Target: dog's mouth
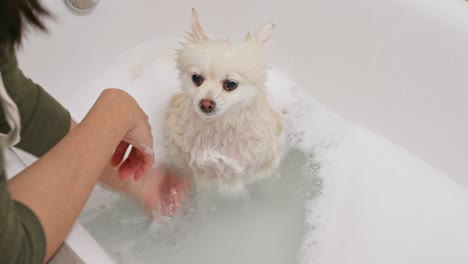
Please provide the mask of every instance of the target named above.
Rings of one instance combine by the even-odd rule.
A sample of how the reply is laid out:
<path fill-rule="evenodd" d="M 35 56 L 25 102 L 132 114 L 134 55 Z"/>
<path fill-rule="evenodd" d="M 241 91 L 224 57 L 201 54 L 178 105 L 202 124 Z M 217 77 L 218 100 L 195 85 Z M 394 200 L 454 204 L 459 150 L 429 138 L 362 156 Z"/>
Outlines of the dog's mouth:
<path fill-rule="evenodd" d="M 216 112 L 206 113 L 200 111 L 200 114 L 207 117 L 214 117 L 218 114 Z"/>
<path fill-rule="evenodd" d="M 208 118 L 213 118 L 217 116 L 218 116 L 218 111 L 209 112 L 209 113 L 204 112 L 197 108 L 196 107 L 196 112 L 201 116 Z"/>

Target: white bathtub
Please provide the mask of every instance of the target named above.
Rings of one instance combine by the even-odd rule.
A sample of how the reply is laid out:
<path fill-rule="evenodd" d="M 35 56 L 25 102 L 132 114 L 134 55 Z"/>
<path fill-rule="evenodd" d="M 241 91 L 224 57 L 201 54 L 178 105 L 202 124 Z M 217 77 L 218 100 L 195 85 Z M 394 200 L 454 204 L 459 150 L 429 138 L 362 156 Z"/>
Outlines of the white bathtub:
<path fill-rule="evenodd" d="M 180 1 L 174 2 L 146 0 L 133 1 L 115 0 L 101 0 L 96 9 L 88 15 L 75 15 L 60 1 L 44 0 L 58 19 L 49 25 L 50 35 L 30 34 L 19 57 L 21 65 L 27 75 L 42 85 L 66 106 L 72 104 L 74 94 L 78 93 L 83 80 L 95 79 L 112 59 L 126 50 L 149 39 L 174 37 L 178 38 L 187 28 L 191 7 L 197 7 L 205 30 L 216 36 L 244 36 L 247 30 L 255 30 L 266 21 L 274 21 L 277 25 L 273 45 L 273 63 L 285 69 L 291 77 L 322 103 L 341 115 L 383 136 L 429 163 L 468 188 L 468 164 L 467 160 L 468 138 L 468 74 L 468 2 L 461 0 L 369 0 L 257 1 Z M 105 263 L 97 260 L 99 255 L 108 260 L 105 254 L 83 229 L 77 226 L 66 241 L 87 263 Z"/>

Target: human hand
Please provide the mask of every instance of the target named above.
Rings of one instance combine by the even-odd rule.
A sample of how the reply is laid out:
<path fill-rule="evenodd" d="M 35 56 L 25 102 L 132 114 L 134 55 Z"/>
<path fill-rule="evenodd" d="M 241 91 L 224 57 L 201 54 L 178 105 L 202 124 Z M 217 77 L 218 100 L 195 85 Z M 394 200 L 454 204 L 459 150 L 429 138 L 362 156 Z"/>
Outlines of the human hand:
<path fill-rule="evenodd" d="M 140 188 L 137 189 L 135 194 L 136 198 L 142 201 L 145 208 L 148 212 L 152 212 L 156 211 L 165 216 L 172 216 L 182 204 L 184 197 L 189 193 L 189 185 L 187 180 L 175 174 L 171 171 L 164 167 L 157 166 L 149 170 L 147 174 L 144 175 Z"/>
<path fill-rule="evenodd" d="M 115 151 L 111 160 L 111 164 L 114 168 L 118 168 L 118 174 L 120 179 L 123 180 L 133 175 L 135 180 L 139 180 L 145 172 L 149 171 L 154 161 L 153 153 L 151 148 L 146 145 L 142 145 L 138 148 L 132 145 L 126 141 L 121 141 Z M 123 161 L 126 151 L 127 153 L 128 148 L 132 148 L 127 158 Z M 128 141 L 132 142 L 131 137 Z"/>

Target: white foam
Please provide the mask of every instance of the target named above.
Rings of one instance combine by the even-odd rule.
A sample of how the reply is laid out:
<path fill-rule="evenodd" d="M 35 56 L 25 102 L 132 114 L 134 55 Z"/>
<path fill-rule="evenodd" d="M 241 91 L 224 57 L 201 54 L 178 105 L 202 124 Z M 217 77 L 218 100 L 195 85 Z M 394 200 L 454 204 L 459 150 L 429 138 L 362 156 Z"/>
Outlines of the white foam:
<path fill-rule="evenodd" d="M 287 120 L 285 141 L 307 154 L 310 160 L 307 166 L 302 169 L 304 178 L 316 177 L 317 172 L 324 182 L 318 181 L 312 182 L 321 188 L 319 197 L 305 202 L 307 231 L 302 238 L 302 248 L 297 250 L 299 263 L 468 263 L 468 255 L 465 248 L 468 243 L 468 192 L 465 188 L 410 154 L 376 135 L 338 117 L 309 97 L 293 82 L 277 69 L 273 69 L 269 75 L 268 85 L 271 93 L 271 101 Z M 135 97 L 150 117 L 155 137 L 154 151 L 157 160 L 164 160 L 162 117 L 170 96 L 177 92 L 179 83 L 174 65 L 172 48 L 176 47 L 171 40 L 164 43 L 156 41 L 146 43 L 127 52 L 113 64 L 103 78 L 85 87 L 81 99 L 75 98 L 67 104 L 75 116 L 82 117 L 102 88 L 111 86 L 123 88 Z M 269 245 L 267 240 L 282 239 L 274 236 L 275 232 L 284 236 L 284 224 L 277 224 L 265 223 L 265 218 L 257 218 L 264 220 L 250 223 L 260 230 L 271 224 L 273 237 L 268 237 L 268 232 L 259 233 L 265 235 L 265 242 L 254 247 L 277 247 L 266 252 L 273 255 L 280 254 L 280 245 Z M 236 221 L 222 216 L 222 209 L 233 208 L 211 203 L 207 210 L 223 219 L 218 225 L 217 233 L 203 227 L 201 232 L 212 232 L 211 239 L 222 237 L 222 223 L 235 225 Z M 130 240 L 124 245 L 111 242 L 105 247 L 116 254 L 124 255 L 123 259 L 137 263 L 128 247 L 136 248 L 136 242 Z M 265 256 L 245 256 L 245 263 L 285 263 L 281 255 L 269 258 Z M 275 203 L 285 197 L 275 192 L 283 185 L 273 185 L 270 202 Z M 176 262 L 177 255 L 166 258 L 172 263 L 198 263 L 189 258 Z M 307 188 L 298 188 L 297 193 L 306 196 L 313 196 Z M 231 219 L 241 214 L 249 215 L 245 210 L 229 212 Z M 222 263 L 235 263 L 242 260 L 239 256 L 227 259 Z M 243 241 L 238 241 L 239 247 L 252 245 Z M 284 216 L 284 221 L 291 221 L 291 225 L 298 225 L 288 218 Z M 267 206 L 253 199 L 261 208 Z M 291 226 L 291 233 L 299 230 Z M 285 247 L 290 241 L 282 241 Z M 220 263 L 207 261 L 199 263 Z M 231 239 L 243 238 L 239 235 Z M 184 248 L 187 252 L 193 248 Z M 90 204 L 96 203 L 92 198 Z M 200 241 L 198 246 L 204 247 Z"/>
<path fill-rule="evenodd" d="M 465 246 L 468 242 L 468 212 L 464 209 L 468 204 L 468 193 L 466 188 L 400 148 L 369 132 L 359 128 L 354 128 L 345 136 L 336 149 L 323 151 L 317 156 L 321 164 L 321 175 L 326 178 L 319 201 L 307 205 L 309 212 L 307 222 L 315 229 L 306 237 L 303 247 L 302 263 L 468 263 L 468 255 L 465 251 Z"/>
<path fill-rule="evenodd" d="M 109 213 L 115 206 L 122 197 L 122 195 L 118 193 L 114 192 L 103 186 L 97 185 L 91 195 L 88 200 L 89 201 L 85 206 L 81 215 L 80 213 L 79 221 L 82 223 L 88 223 L 96 219 L 99 215 Z"/>

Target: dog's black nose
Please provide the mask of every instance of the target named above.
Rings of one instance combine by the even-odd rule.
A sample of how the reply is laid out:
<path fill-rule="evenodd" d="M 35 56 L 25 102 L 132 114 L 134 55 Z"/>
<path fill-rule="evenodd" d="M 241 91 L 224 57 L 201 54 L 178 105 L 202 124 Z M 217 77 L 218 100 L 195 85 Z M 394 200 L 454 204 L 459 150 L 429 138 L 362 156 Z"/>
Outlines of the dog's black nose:
<path fill-rule="evenodd" d="M 202 99 L 199 104 L 201 110 L 205 113 L 209 113 L 213 112 L 216 106 L 216 103 L 212 100 L 206 99 Z"/>

